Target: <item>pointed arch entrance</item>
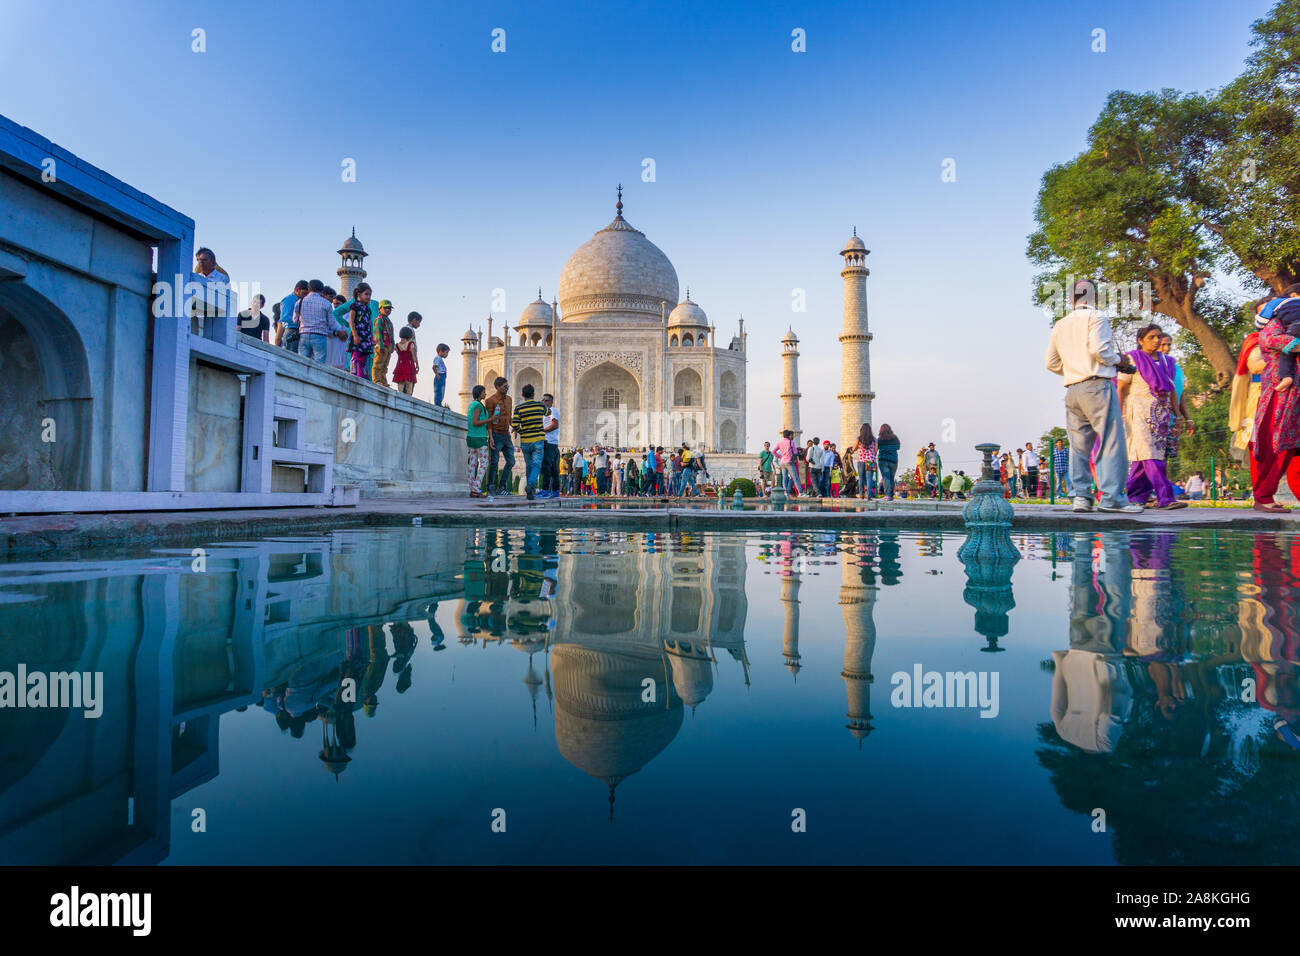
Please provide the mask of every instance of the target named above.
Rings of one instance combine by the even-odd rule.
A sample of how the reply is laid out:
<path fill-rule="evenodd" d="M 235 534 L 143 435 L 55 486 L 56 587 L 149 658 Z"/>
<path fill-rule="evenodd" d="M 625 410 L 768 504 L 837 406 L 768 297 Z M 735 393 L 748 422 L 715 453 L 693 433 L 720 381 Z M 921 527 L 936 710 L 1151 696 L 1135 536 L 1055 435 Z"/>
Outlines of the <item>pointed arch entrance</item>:
<path fill-rule="evenodd" d="M 640 382 L 632 372 L 620 365 L 607 361 L 588 369 L 579 380 L 577 391 L 578 400 L 576 438 L 578 443 L 584 447 L 599 444 L 622 448 L 643 443 L 644 422 Z"/>

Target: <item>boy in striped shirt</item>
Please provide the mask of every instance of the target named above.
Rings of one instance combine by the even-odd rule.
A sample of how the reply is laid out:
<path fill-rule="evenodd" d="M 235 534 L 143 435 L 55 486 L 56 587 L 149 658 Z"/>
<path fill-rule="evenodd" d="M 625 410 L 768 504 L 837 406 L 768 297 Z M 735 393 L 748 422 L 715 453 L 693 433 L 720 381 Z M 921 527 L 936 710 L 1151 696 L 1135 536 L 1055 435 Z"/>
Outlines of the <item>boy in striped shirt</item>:
<path fill-rule="evenodd" d="M 534 387 L 530 384 L 525 384 L 521 389 L 524 400 L 514 410 L 511 425 L 513 430 L 517 433 L 524 459 L 526 472 L 526 492 L 528 500 L 534 500 L 537 481 L 540 471 L 545 442 L 544 420 L 548 413 L 547 408 L 542 402 L 534 400 Z"/>

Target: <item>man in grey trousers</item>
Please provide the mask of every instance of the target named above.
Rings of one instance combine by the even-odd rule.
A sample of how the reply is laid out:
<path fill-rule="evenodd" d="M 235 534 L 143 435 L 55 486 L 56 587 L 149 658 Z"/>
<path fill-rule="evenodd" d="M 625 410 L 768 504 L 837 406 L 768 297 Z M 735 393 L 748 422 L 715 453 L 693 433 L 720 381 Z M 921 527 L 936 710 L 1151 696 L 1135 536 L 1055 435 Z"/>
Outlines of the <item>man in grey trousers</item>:
<path fill-rule="evenodd" d="M 1070 444 L 1070 487 L 1074 489 L 1073 510 L 1077 512 L 1093 511 L 1092 498 L 1079 493 L 1090 486 L 1089 460 L 1098 436 L 1102 442 L 1096 460 L 1097 479 L 1102 495 L 1097 509 L 1110 512 L 1141 513 L 1144 506 L 1130 503 L 1125 490 L 1129 468 L 1121 408 L 1115 384 L 1117 371 L 1128 363 L 1114 346 L 1113 331 L 1106 317 L 1093 306 L 1096 290 L 1089 280 L 1079 280 L 1067 293 L 1073 310 L 1054 325 L 1046 356 L 1046 369 L 1064 377 L 1066 421 Z"/>

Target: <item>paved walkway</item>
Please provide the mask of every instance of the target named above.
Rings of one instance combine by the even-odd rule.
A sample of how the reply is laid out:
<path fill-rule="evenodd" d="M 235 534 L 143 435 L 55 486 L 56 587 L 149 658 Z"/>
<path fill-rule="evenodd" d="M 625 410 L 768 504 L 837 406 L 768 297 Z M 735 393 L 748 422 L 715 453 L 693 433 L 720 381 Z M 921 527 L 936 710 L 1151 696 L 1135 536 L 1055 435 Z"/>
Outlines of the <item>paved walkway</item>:
<path fill-rule="evenodd" d="M 417 497 L 364 499 L 356 508 L 292 508 L 203 511 L 18 516 L 0 519 L 0 558 L 43 556 L 93 549 L 134 549 L 167 543 L 244 539 L 280 534 L 319 533 L 349 528 L 430 525 L 526 524 L 544 527 L 614 527 L 629 530 L 661 530 L 721 528 L 740 530 L 888 527 L 897 529 L 963 531 L 962 502 L 860 502 L 841 499 L 800 499 L 782 511 L 721 509 L 715 501 L 696 499 L 599 499 L 581 498 L 529 501 L 521 497 L 500 498 L 491 503 L 458 495 L 434 495 Z M 1191 507 L 1170 512 L 1149 510 L 1139 515 L 1101 513 L 1075 514 L 1068 505 L 1013 504 L 1015 530 L 1091 530 L 1165 527 L 1216 530 L 1270 530 L 1300 532 L 1300 512 L 1271 516 L 1245 508 Z"/>

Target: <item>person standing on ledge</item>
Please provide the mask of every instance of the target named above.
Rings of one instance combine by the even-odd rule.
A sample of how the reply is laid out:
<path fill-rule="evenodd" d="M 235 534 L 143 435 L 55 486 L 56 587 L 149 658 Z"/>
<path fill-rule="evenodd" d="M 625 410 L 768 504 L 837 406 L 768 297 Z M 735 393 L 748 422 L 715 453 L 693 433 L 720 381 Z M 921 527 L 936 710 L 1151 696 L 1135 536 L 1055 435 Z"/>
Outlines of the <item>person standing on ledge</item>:
<path fill-rule="evenodd" d="M 403 394 L 412 395 L 418 372 L 418 358 L 416 351 L 413 329 L 408 325 L 399 330 L 399 337 L 396 345 L 397 363 L 393 373 L 393 383 Z"/>
<path fill-rule="evenodd" d="M 378 302 L 378 313 L 373 323 L 374 354 L 371 370 L 371 381 L 384 387 L 389 388 L 388 368 L 395 345 L 393 323 L 391 317 L 393 306 L 389 300 L 385 299 Z"/>
<path fill-rule="evenodd" d="M 1073 310 L 1054 324 L 1046 354 L 1046 369 L 1064 378 L 1067 427 L 1070 441 L 1070 485 L 1074 492 L 1073 509 L 1076 513 L 1093 511 L 1093 501 L 1079 493 L 1090 484 L 1089 461 L 1094 442 L 1101 440 L 1096 467 L 1101 496 L 1098 509 L 1109 512 L 1142 513 L 1144 506 L 1128 502 L 1125 487 L 1128 464 L 1120 403 L 1114 379 L 1123 360 L 1114 345 L 1112 328 L 1105 316 L 1090 304 L 1095 301 L 1095 288 L 1089 280 L 1078 280 L 1067 293 Z M 1124 371 L 1137 371 L 1132 365 L 1123 362 Z"/>
<path fill-rule="evenodd" d="M 433 362 L 434 380 L 434 405 L 440 407 L 444 404 L 443 400 L 447 378 L 447 369 L 445 361 L 450 351 L 450 347 L 443 342 L 437 345 Z"/>
<path fill-rule="evenodd" d="M 297 354 L 299 350 L 300 332 L 297 317 L 297 308 L 300 300 L 306 297 L 310 291 L 308 280 L 300 280 L 295 284 L 293 292 L 281 300 L 280 319 L 282 332 L 279 344 L 288 351 Z"/>

